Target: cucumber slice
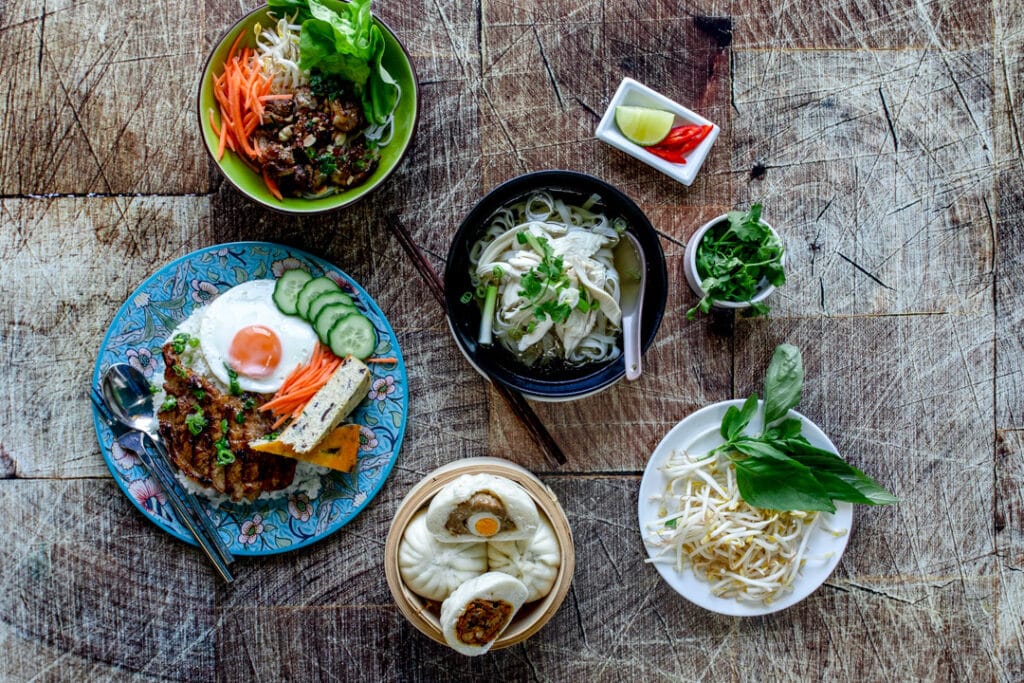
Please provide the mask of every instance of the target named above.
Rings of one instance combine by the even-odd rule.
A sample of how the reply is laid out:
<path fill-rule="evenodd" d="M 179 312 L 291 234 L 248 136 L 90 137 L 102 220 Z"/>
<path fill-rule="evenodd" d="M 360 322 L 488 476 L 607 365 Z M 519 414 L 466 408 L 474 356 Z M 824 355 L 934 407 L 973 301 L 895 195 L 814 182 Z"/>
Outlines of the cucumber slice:
<path fill-rule="evenodd" d="M 340 291 L 340 287 L 332 280 L 326 277 L 319 277 L 308 281 L 299 293 L 297 303 L 297 310 L 299 315 L 304 319 L 309 321 L 309 308 L 313 300 L 317 297 L 329 291 Z"/>
<path fill-rule="evenodd" d="M 272 299 L 280 311 L 288 315 L 295 315 L 297 311 L 297 302 L 299 293 L 307 283 L 314 279 L 307 271 L 299 269 L 293 269 L 284 272 L 276 282 Z"/>
<path fill-rule="evenodd" d="M 354 307 L 353 299 L 347 294 L 341 291 L 333 290 L 324 293 L 316 297 L 312 302 L 309 307 L 307 320 L 315 322 L 320 312 L 329 305 L 341 303 L 349 305 Z"/>
<path fill-rule="evenodd" d="M 324 344 L 329 346 L 328 340 L 328 336 L 331 329 L 337 322 L 346 317 L 357 312 L 355 305 L 340 303 L 325 306 L 319 313 L 313 325 L 314 330 L 319 338 Z"/>
<path fill-rule="evenodd" d="M 339 320 L 330 330 L 328 336 L 328 345 L 336 356 L 343 357 L 349 355 L 362 360 L 372 355 L 377 344 L 377 336 L 373 324 L 364 316 L 358 313 L 354 313 Z"/>

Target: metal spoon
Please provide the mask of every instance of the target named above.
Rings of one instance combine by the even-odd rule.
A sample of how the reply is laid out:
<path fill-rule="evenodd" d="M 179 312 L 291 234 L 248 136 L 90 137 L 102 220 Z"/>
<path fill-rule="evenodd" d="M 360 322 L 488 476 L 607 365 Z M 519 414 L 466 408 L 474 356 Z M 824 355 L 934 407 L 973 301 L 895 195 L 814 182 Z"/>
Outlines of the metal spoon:
<path fill-rule="evenodd" d="M 646 262 L 641 246 L 635 236 L 625 231 L 614 249 L 614 264 L 620 276 L 620 307 L 622 311 L 622 326 L 624 342 L 624 357 L 626 372 L 626 379 L 632 381 L 638 379 L 641 374 L 641 319 L 643 299 L 646 280 Z"/>
<path fill-rule="evenodd" d="M 182 487 L 170 470 L 167 450 L 159 434 L 159 422 L 155 415 L 150 385 L 143 374 L 131 365 L 121 363 L 110 366 L 103 376 L 102 385 L 103 396 L 112 416 L 123 425 L 144 434 L 160 456 L 152 459 L 152 473 L 160 482 L 171 505 L 179 519 L 194 535 L 198 543 L 228 582 L 234 580 L 227 567 L 234 559 L 207 515 L 192 495 Z"/>
<path fill-rule="evenodd" d="M 159 432 L 159 423 L 155 414 L 149 383 L 140 371 L 128 364 L 120 363 L 111 366 L 103 376 L 102 385 L 103 396 L 115 419 L 130 428 L 145 433 L 159 448 L 163 446 Z"/>

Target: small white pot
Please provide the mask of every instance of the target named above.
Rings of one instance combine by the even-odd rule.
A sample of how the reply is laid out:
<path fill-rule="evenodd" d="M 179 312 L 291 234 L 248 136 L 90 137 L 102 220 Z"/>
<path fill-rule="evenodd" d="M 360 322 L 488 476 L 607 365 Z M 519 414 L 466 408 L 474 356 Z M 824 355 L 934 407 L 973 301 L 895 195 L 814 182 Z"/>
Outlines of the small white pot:
<path fill-rule="evenodd" d="M 693 291 L 702 299 L 707 293 L 701 286 L 701 279 L 697 271 L 696 258 L 697 247 L 705 234 L 710 228 L 720 222 L 728 220 L 727 214 L 723 214 L 702 225 L 694 234 L 687 243 L 684 256 L 684 273 L 688 283 Z M 776 289 L 766 279 L 762 279 L 758 292 L 750 301 L 735 302 L 714 300 L 711 306 L 722 309 L 741 309 L 750 308 L 752 303 L 759 303 L 768 297 Z M 780 237 L 773 227 L 761 219 L 760 224 L 767 226 L 774 236 L 781 241 Z M 785 250 L 780 261 L 784 267 L 786 260 Z"/>

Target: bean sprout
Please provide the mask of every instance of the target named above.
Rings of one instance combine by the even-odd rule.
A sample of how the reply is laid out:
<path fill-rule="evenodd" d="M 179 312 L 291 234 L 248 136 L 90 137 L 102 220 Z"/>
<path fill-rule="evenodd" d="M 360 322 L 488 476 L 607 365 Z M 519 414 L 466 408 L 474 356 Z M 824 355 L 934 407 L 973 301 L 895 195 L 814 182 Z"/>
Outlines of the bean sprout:
<path fill-rule="evenodd" d="M 291 23 L 295 18 L 281 17 L 272 28 L 262 28 L 258 23 L 255 28 L 257 49 L 264 71 L 274 76 L 273 88 L 275 92 L 292 92 L 308 83 L 308 72 L 299 68 L 300 50 L 299 43 L 300 39 L 301 25 Z"/>
<path fill-rule="evenodd" d="M 694 457 L 683 451 L 673 451 L 661 469 L 669 480 L 664 493 L 655 497 L 660 517 L 647 524 L 646 542 L 650 548 L 660 550 L 649 562 L 674 562 L 677 572 L 689 566 L 699 578 L 709 582 L 712 593 L 719 597 L 770 604 L 791 590 L 805 562 L 808 540 L 819 523 L 817 512 L 763 510 L 751 506 L 742 499 L 737 485 L 734 467 L 725 455 Z"/>

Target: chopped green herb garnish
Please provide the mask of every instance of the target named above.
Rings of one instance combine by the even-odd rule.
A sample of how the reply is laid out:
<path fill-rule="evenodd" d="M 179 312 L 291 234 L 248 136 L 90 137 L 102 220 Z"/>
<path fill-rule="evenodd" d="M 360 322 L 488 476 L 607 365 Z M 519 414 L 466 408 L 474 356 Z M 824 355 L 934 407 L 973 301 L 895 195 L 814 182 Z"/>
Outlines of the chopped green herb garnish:
<path fill-rule="evenodd" d="M 753 204 L 748 212 L 730 211 L 726 220 L 718 223 L 705 232 L 696 249 L 696 270 L 706 294 L 697 305 L 687 311 L 687 318 L 692 319 L 698 311 L 707 313 L 715 301 L 747 302 L 759 292 L 763 281 L 775 286 L 782 286 L 786 280 L 781 260 L 784 250 L 780 240 L 773 234 L 768 226 L 760 221 L 761 204 Z M 768 312 L 768 307 L 760 303 L 751 305 L 750 314 L 759 315 Z"/>
<path fill-rule="evenodd" d="M 177 333 L 172 339 L 171 343 L 173 351 L 179 354 L 184 352 L 191 339 L 190 335 L 186 333 Z"/>
<path fill-rule="evenodd" d="M 199 389 L 194 389 L 192 392 L 196 399 L 201 401 L 205 398 L 206 394 L 205 390 Z"/>
<path fill-rule="evenodd" d="M 177 398 L 173 395 L 168 395 L 162 403 L 159 409 L 160 412 L 163 412 L 174 409 L 177 405 Z"/>
<path fill-rule="evenodd" d="M 678 519 L 679 518 L 674 518 L 665 522 L 665 527 L 670 529 L 674 529 L 677 527 Z"/>
<path fill-rule="evenodd" d="M 279 431 L 272 431 L 265 436 L 265 439 L 270 440 L 276 440 L 278 437 L 280 433 Z"/>
<path fill-rule="evenodd" d="M 246 420 L 246 415 L 242 412 L 237 412 L 234 417 L 236 423 L 240 424 L 244 424 Z"/>
<path fill-rule="evenodd" d="M 204 417 L 203 410 L 200 406 L 195 406 L 195 412 L 188 414 L 185 419 L 185 423 L 191 434 L 195 436 L 199 435 L 208 424 L 208 420 Z"/>
<path fill-rule="evenodd" d="M 243 409 L 248 410 L 252 410 L 255 406 L 255 400 L 251 397 L 247 397 L 243 402 Z"/>
<path fill-rule="evenodd" d="M 214 443 L 216 451 L 216 460 L 217 464 L 223 466 L 234 462 L 236 458 L 234 453 L 230 450 L 230 445 L 227 438 L 228 432 L 228 422 L 225 418 L 220 421 L 221 438 Z"/>
<path fill-rule="evenodd" d="M 328 152 L 325 152 L 316 158 L 316 159 L 320 172 L 326 175 L 330 175 L 337 171 L 337 163 L 335 157 Z"/>
<path fill-rule="evenodd" d="M 241 389 L 238 380 L 238 374 L 225 363 L 225 367 L 229 378 L 229 390 L 232 395 L 237 396 L 241 394 Z"/>
<path fill-rule="evenodd" d="M 160 387 L 154 383 L 149 384 L 149 391 L 151 395 L 155 395 L 156 394 L 160 391 Z"/>
<path fill-rule="evenodd" d="M 473 299 L 473 293 L 468 291 L 460 297 L 460 301 L 462 304 L 466 304 L 470 303 Z"/>
<path fill-rule="evenodd" d="M 504 271 L 499 264 L 493 267 L 492 274 L 494 279 L 499 280 L 503 277 Z"/>
<path fill-rule="evenodd" d="M 230 447 L 227 437 L 228 433 L 228 420 L 222 419 L 220 423 L 221 438 L 217 440 L 214 444 L 216 451 L 216 460 L 217 464 L 223 466 L 234 462 L 236 458 Z"/>
<path fill-rule="evenodd" d="M 198 347 L 200 343 L 199 337 L 190 337 L 187 342 L 189 347 L 194 348 Z"/>
<path fill-rule="evenodd" d="M 184 367 L 178 364 L 172 365 L 172 370 L 177 376 L 182 378 L 186 377 L 187 373 Z"/>

